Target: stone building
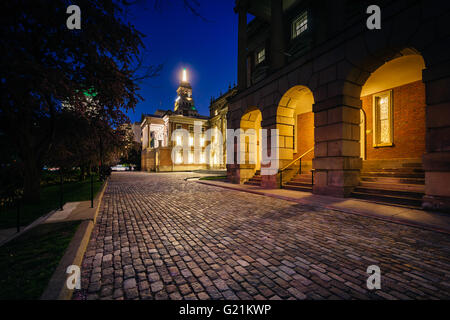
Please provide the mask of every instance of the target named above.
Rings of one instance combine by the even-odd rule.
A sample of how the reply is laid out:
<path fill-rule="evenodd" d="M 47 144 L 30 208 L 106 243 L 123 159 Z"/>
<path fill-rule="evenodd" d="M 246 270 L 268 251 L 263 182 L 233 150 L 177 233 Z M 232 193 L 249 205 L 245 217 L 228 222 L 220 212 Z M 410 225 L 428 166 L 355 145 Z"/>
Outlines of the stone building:
<path fill-rule="evenodd" d="M 238 15 L 238 93 L 229 101 L 228 128 L 279 129 L 278 151 L 280 168 L 278 174 L 259 176 L 260 164 L 233 164 L 227 166 L 229 179 L 236 183 L 253 183 L 269 188 L 286 187 L 299 190 L 310 190 L 314 193 L 342 197 L 358 197 L 374 201 L 443 210 L 450 210 L 450 53 L 449 2 L 435 1 L 407 1 L 385 0 L 376 3 L 381 9 L 381 29 L 370 30 L 367 25 L 369 1 L 341 0 L 326 1 L 290 0 L 237 0 L 235 10 Z M 254 19 L 247 24 L 247 14 L 253 15 Z"/>
<path fill-rule="evenodd" d="M 184 171 L 218 169 L 225 169 L 226 151 L 226 116 L 228 109 L 228 99 L 235 94 L 236 89 L 231 89 L 217 99 L 211 100 L 210 109 L 211 117 L 199 115 L 192 96 L 192 88 L 187 79 L 187 71 L 183 69 L 183 78 L 177 91 L 178 95 L 173 110 L 157 110 L 153 115 L 143 115 L 141 123 L 141 139 L 142 143 L 141 166 L 143 171 L 165 172 L 170 171 Z M 172 155 L 175 147 L 181 145 L 183 139 L 188 139 L 189 151 L 185 159 L 182 151 L 177 151 Z M 221 144 L 214 134 L 207 135 L 209 129 L 216 128 L 222 133 L 224 138 Z M 175 130 L 184 129 L 189 133 L 189 137 L 172 137 Z M 201 151 L 197 159 L 194 151 L 195 137 L 198 137 Z M 198 124 L 201 132 L 195 133 L 196 124 Z"/>
<path fill-rule="evenodd" d="M 226 169 L 226 141 L 227 119 L 227 115 L 228 111 L 229 101 L 237 92 L 237 88 L 229 86 L 228 90 L 225 94 L 221 94 L 218 98 L 212 99 L 209 109 L 210 109 L 210 113 L 209 128 L 216 128 L 221 134 L 223 138 L 221 146 L 217 146 L 211 149 L 210 164 L 210 169 Z M 218 152 L 218 148 L 222 149 Z M 219 158 L 219 157 L 221 157 L 221 162 Z"/>
<path fill-rule="evenodd" d="M 205 154 L 206 146 L 203 136 L 208 124 L 208 117 L 199 115 L 192 96 L 192 88 L 187 79 L 187 73 L 185 68 L 183 71 L 183 77 L 177 90 L 178 95 L 174 106 L 174 110 L 158 110 L 152 115 L 143 115 L 141 123 L 142 141 L 141 167 L 143 171 L 154 171 L 158 172 L 177 171 L 186 171 L 206 169 L 207 165 Z M 194 159 L 194 127 L 197 123 L 201 129 L 201 150 L 200 159 Z M 172 157 L 172 152 L 175 147 L 182 144 L 182 139 L 188 139 L 189 150 L 186 160 L 183 156 L 183 152 L 177 151 Z M 172 139 L 173 132 L 179 129 L 183 129 L 190 133 L 188 137 L 179 137 Z"/>

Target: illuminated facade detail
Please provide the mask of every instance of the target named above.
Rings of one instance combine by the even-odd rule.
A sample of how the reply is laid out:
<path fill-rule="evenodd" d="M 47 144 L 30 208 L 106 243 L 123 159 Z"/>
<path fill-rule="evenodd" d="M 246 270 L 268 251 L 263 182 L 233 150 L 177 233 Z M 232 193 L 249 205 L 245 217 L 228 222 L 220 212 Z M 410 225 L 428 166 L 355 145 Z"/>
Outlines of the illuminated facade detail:
<path fill-rule="evenodd" d="M 176 99 L 174 109 L 174 113 L 177 114 L 189 117 L 198 117 L 199 115 L 197 110 L 195 106 L 194 100 L 192 98 L 192 88 L 190 84 L 187 79 L 187 72 L 184 68 L 183 73 L 182 80 L 177 90 L 178 95 Z"/>

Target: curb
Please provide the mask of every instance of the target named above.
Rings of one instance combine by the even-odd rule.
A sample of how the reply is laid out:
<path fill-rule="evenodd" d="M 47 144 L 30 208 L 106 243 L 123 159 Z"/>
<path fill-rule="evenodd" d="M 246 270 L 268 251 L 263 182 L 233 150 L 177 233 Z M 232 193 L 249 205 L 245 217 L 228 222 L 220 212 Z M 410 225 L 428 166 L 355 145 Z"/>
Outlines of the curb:
<path fill-rule="evenodd" d="M 421 229 L 445 234 L 450 234 L 450 230 L 423 223 L 418 223 L 408 220 L 404 219 L 400 219 L 392 217 L 386 217 L 374 214 L 365 213 L 356 211 L 351 209 L 344 209 L 318 203 L 314 203 L 310 201 L 306 201 L 279 195 L 268 193 L 262 191 L 242 189 L 231 186 L 219 185 L 215 184 L 202 180 L 198 180 L 194 182 L 206 185 L 243 192 L 245 192 L 260 195 L 279 199 L 293 202 L 308 205 L 313 205 L 327 209 L 349 214 L 351 214 L 379 220 L 392 223 Z"/>
<path fill-rule="evenodd" d="M 104 184 L 100 193 L 95 197 L 94 202 L 97 202 L 97 207 L 94 215 L 93 222 L 95 224 L 97 220 L 98 215 L 101 203 L 101 201 L 105 192 L 106 188 L 108 184 L 108 180 L 106 180 Z"/>
<path fill-rule="evenodd" d="M 40 299 L 41 300 L 70 300 L 73 294 L 74 289 L 68 289 L 66 285 L 67 275 L 66 271 L 68 266 L 72 265 L 81 266 L 83 258 L 89 242 L 91 234 L 97 219 L 102 199 L 108 183 L 107 179 L 102 187 L 102 191 L 93 200 L 97 202 L 94 217 L 91 221 L 91 219 L 82 221 L 68 247 L 65 252 Z"/>

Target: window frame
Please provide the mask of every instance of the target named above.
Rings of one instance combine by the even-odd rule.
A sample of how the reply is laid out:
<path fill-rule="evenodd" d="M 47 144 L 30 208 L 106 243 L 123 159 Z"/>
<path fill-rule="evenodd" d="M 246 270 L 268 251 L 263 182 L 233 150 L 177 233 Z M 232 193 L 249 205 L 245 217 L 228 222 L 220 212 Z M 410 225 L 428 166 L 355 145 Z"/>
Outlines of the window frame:
<path fill-rule="evenodd" d="M 372 103 L 372 107 L 373 113 L 372 111 L 373 121 L 373 147 L 376 148 L 386 147 L 390 147 L 394 146 L 394 115 L 393 110 L 394 106 L 393 95 L 393 90 L 388 90 L 379 93 L 373 94 Z M 389 134 L 389 142 L 381 143 L 381 130 L 380 128 L 381 124 L 380 113 L 378 109 L 377 103 L 377 99 L 385 98 L 383 97 L 388 97 L 388 112 Z"/>
<path fill-rule="evenodd" d="M 291 33 L 292 31 L 291 38 L 292 40 L 296 39 L 306 32 L 308 30 L 309 26 L 308 24 L 309 20 L 309 15 L 307 10 L 305 10 L 294 19 L 293 20 L 291 24 Z M 297 22 L 301 22 L 302 18 L 306 18 L 305 29 L 299 33 L 297 35 L 297 31 L 296 24 Z M 299 28 L 301 29 L 303 26 Z"/>
<path fill-rule="evenodd" d="M 259 65 L 266 61 L 266 52 L 265 47 L 263 47 L 259 49 L 255 52 L 255 65 Z M 264 52 L 263 59 L 261 60 L 259 60 L 259 54 L 262 52 Z"/>

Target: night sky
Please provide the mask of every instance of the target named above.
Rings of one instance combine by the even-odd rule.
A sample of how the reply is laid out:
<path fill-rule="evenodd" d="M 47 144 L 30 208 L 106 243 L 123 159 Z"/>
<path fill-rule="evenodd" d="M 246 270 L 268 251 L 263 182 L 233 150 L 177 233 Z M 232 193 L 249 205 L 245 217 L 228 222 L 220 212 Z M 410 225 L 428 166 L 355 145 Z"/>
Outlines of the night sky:
<path fill-rule="evenodd" d="M 230 82 L 232 86 L 237 78 L 237 15 L 233 11 L 235 0 L 199 0 L 198 13 L 202 15 L 207 21 L 195 15 L 184 6 L 182 0 L 160 1 L 160 7 L 155 10 L 151 1 L 148 5 L 139 4 L 134 6 L 130 15 L 130 20 L 138 30 L 147 35 L 144 39 L 146 48 L 145 63 L 154 65 L 163 64 L 163 69 L 158 77 L 145 80 L 139 84 L 144 101 L 140 102 L 134 111 L 127 112 L 131 122 L 140 121 L 142 114 L 152 114 L 156 109 L 173 110 L 176 95 L 176 90 L 180 81 L 183 67 L 187 68 L 189 80 L 193 88 L 193 97 L 200 115 L 209 115 L 208 109 L 211 96 L 219 97 L 220 92 L 227 92 Z"/>

